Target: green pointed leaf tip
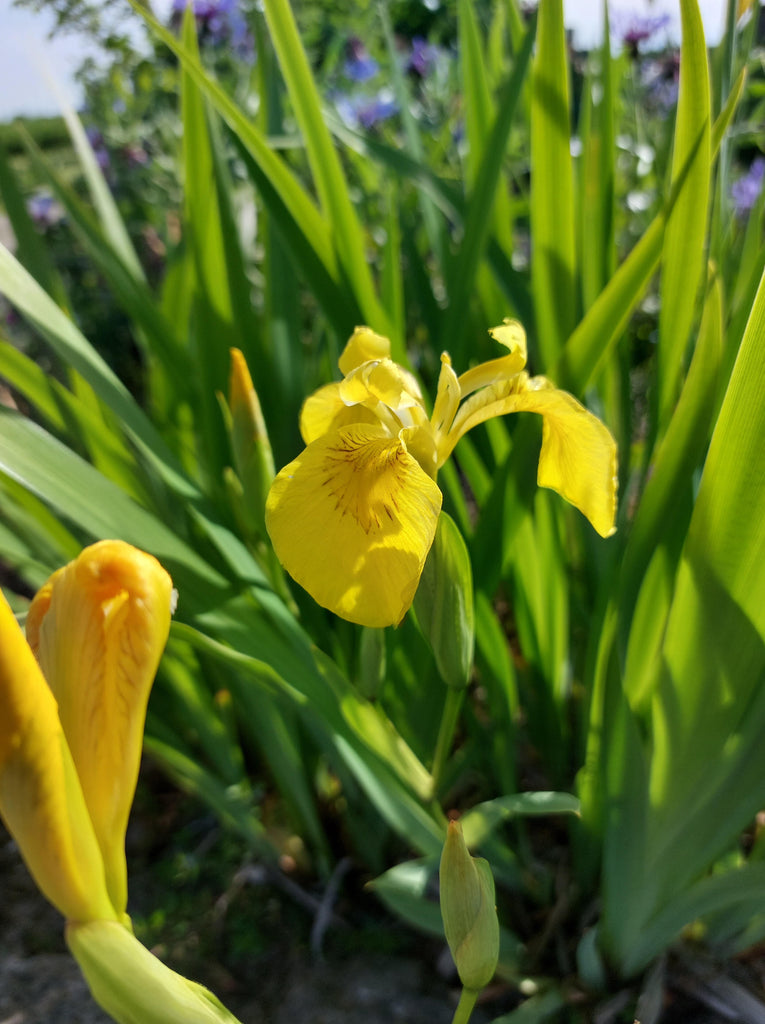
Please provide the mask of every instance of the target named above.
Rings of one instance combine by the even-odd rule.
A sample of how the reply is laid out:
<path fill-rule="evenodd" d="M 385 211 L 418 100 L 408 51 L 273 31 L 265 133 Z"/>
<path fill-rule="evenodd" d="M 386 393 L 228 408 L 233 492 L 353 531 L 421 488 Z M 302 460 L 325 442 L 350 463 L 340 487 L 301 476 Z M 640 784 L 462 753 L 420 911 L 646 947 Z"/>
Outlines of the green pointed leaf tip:
<path fill-rule="evenodd" d="M 467 685 L 472 671 L 475 629 L 472 573 L 469 555 L 463 538 L 457 526 L 447 514 L 441 513 L 434 542 L 427 559 L 415 598 L 414 605 L 418 621 L 433 650 L 440 674 L 449 687 L 460 690 Z"/>
<path fill-rule="evenodd" d="M 494 975 L 499 957 L 499 926 L 495 904 L 495 888 L 490 866 L 485 859 L 471 857 L 458 822 L 450 821 L 440 863 L 440 902 L 445 935 L 464 989 L 477 991 L 485 987 Z"/>

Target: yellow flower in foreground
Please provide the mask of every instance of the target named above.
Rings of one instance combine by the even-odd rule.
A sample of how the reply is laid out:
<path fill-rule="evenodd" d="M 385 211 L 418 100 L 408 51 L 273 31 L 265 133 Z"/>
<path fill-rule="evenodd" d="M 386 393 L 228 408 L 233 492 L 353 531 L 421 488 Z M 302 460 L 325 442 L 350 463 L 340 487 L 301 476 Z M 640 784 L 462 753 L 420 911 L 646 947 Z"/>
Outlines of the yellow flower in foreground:
<path fill-rule="evenodd" d="M 127 887 L 124 839 L 138 772 L 149 691 L 168 635 L 174 597 L 170 576 L 153 557 L 119 541 L 102 541 L 84 550 L 76 560 L 54 574 L 35 596 L 28 613 L 26 641 L 5 598 L 0 594 L 0 812 L 40 889 L 67 919 L 65 937 L 98 1003 L 120 1024 L 239 1024 L 210 992 L 169 969 L 135 939 L 126 911 Z"/>
<path fill-rule="evenodd" d="M 338 363 L 345 379 L 322 387 L 305 401 L 299 422 L 306 449 L 277 475 L 267 498 L 266 524 L 276 552 L 288 572 L 323 606 L 354 623 L 377 627 L 398 623 L 410 606 L 436 529 L 442 498 L 434 479 L 461 437 L 471 428 L 492 417 L 512 412 L 537 412 L 543 416 L 543 439 L 538 471 L 538 484 L 553 489 L 580 510 L 602 537 L 613 533 L 616 508 L 616 444 L 606 427 L 569 394 L 558 390 L 545 377 L 530 377 L 524 368 L 527 360 L 525 332 L 518 322 L 508 321 L 489 332 L 509 353 L 457 376 L 444 352 L 435 403 L 429 418 L 416 378 L 390 359 L 390 342 L 366 327 L 356 328 Z"/>
<path fill-rule="evenodd" d="M 127 893 L 124 837 L 136 783 L 149 692 L 170 627 L 172 584 L 170 577 L 153 557 L 118 541 L 103 541 L 85 549 L 77 559 L 53 575 L 35 597 L 27 618 L 28 644 L 4 598 L 0 594 L 0 812 L 41 890 L 69 921 L 125 920 Z"/>

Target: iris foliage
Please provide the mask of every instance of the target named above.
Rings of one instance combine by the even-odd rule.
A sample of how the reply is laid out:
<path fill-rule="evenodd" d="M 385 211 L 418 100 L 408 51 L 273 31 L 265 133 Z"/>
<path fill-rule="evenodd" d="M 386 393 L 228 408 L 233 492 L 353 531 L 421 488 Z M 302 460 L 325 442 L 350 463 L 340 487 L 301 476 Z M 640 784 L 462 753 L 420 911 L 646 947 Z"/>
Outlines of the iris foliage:
<path fill-rule="evenodd" d="M 125 318 L 142 377 L 129 389 L 82 332 L 65 280 L 33 226 L 9 162 L 0 165 L 0 189 L 17 237 L 16 254 L 0 246 L 0 292 L 28 327 L 27 351 L 0 332 L 0 372 L 17 401 L 0 407 L 0 555 L 22 599 L 94 539 L 120 538 L 153 554 L 171 574 L 180 599 L 148 714 L 145 747 L 181 784 L 198 794 L 263 857 L 277 859 L 280 833 L 261 806 L 260 774 L 273 781 L 285 816 L 318 874 L 330 872 L 335 856 L 323 824 L 335 817 L 382 900 L 419 928 L 439 931 L 438 911 L 427 896 L 446 833 L 446 811 L 460 810 L 465 841 L 492 865 L 502 928 L 498 971 L 513 982 L 532 972 L 551 990 L 575 960 L 582 983 L 595 992 L 641 973 L 689 928 L 717 951 L 735 952 L 765 937 L 765 844 L 752 822 L 765 803 L 765 297 L 762 199 L 742 219 L 732 214 L 737 139 L 742 134 L 756 18 L 737 20 L 734 0 L 720 46 L 708 52 L 696 0 L 683 0 L 678 99 L 657 93 L 650 113 L 636 55 L 604 47 L 585 60 L 566 49 L 561 0 L 542 0 L 534 18 L 523 20 L 517 0 L 494 4 L 487 23 L 468 0 L 456 2 L 455 45 L 438 86 L 404 66 L 384 12 L 375 56 L 396 103 L 384 123 L 350 123 L 319 85 L 287 0 L 266 0 L 248 21 L 256 60 L 230 91 L 208 70 L 189 14 L 176 34 L 143 13 L 167 67 L 178 67 L 177 216 L 162 225 L 156 201 L 147 217 L 162 237 L 162 272 L 142 260 L 75 113 L 66 115 L 82 167 L 84 192 L 61 180 L 29 139 L 29 157 L 66 214 L 63 224 Z M 603 540 L 576 510 L 534 484 L 541 440 L 537 416 L 496 417 L 460 439 L 438 478 L 445 511 L 468 556 L 456 560 L 471 603 L 439 626 L 419 603 L 395 630 L 357 627 L 326 613 L 283 572 L 264 524 L 270 477 L 301 452 L 297 421 L 304 398 L 333 379 L 345 342 L 361 323 L 390 340 L 392 358 L 435 394 L 442 350 L 461 371 L 498 356 L 488 331 L 508 316 L 525 325 L 530 369 L 573 395 L 605 423 L 619 446 L 617 533 Z M 463 626 L 469 632 L 467 692 L 447 688 L 441 652 Z M 529 920 L 554 920 L 572 960 L 548 954 Z M 556 907 L 560 864 L 571 890 Z"/>

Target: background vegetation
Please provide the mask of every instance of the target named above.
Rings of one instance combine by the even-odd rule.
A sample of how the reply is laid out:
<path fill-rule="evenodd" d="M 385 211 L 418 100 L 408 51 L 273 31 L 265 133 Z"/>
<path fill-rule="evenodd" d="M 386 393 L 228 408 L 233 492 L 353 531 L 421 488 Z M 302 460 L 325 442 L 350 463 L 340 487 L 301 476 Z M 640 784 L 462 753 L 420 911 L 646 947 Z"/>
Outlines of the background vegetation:
<path fill-rule="evenodd" d="M 757 44 L 758 7 L 730 2 L 725 37 L 708 52 L 696 0 L 682 0 L 682 49 L 648 50 L 661 26 L 623 26 L 620 45 L 578 55 L 566 44 L 560 0 L 543 0 L 532 15 L 511 0 L 489 6 L 459 0 L 427 14 L 420 4 L 323 6 L 268 0 L 260 7 L 207 3 L 163 26 L 138 7 L 150 30 L 151 52 L 116 43 L 108 70 L 86 69 L 88 109 L 64 114 L 77 168 L 62 168 L 55 125 L 4 129 L 0 187 L 17 249 L 0 248 L 0 372 L 8 387 L 0 414 L 0 557 L 18 610 L 50 572 L 93 539 L 116 535 L 154 553 L 171 572 L 181 597 L 150 708 L 145 750 L 175 781 L 201 798 L 260 862 L 325 882 L 348 856 L 382 902 L 416 928 L 441 935 L 432 889 L 448 813 L 460 812 L 467 841 L 492 863 L 503 935 L 498 974 L 528 1019 L 576 1019 L 618 989 L 630 992 L 627 1020 L 642 989 L 642 1022 L 666 981 L 656 966 L 680 940 L 728 956 L 765 938 L 765 846 L 756 814 L 765 806 L 765 534 L 762 51 Z M 578 396 L 609 425 L 620 446 L 618 535 L 602 542 L 579 514 L 533 484 L 540 432 L 533 419 L 495 420 L 463 439 L 438 481 L 471 554 L 476 661 L 448 760 L 434 787 L 432 765 L 447 693 L 430 640 L 411 613 L 397 630 L 368 631 L 330 617 L 281 573 L 263 526 L 262 445 L 229 405 L 229 348 L 242 349 L 254 378 L 277 469 L 299 451 L 298 410 L 307 393 L 336 376 L 337 355 L 358 322 L 390 337 L 395 359 L 412 368 L 432 395 L 443 349 L 459 370 L 496 354 L 486 329 L 515 315 L 529 332 L 530 366 Z"/>

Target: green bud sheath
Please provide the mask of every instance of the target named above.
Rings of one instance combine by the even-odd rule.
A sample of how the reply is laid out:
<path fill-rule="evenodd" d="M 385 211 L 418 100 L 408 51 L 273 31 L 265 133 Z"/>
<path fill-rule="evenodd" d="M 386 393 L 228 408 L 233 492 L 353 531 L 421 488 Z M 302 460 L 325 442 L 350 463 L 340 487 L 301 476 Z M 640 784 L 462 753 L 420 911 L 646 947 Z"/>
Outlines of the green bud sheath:
<path fill-rule="evenodd" d="M 420 627 L 431 645 L 440 674 L 450 688 L 460 690 L 468 685 L 473 665 L 474 641 L 474 601 L 471 565 L 466 545 L 458 527 L 446 513 L 441 512 L 434 541 L 427 558 L 414 601 L 414 607 Z"/>
<path fill-rule="evenodd" d="M 236 1018 L 206 989 L 171 970 L 143 946 L 128 929 L 113 921 L 93 921 L 80 924 L 69 921 L 66 930 L 66 940 L 84 975 L 96 1002 L 120 1024 L 239 1024 Z"/>
<path fill-rule="evenodd" d="M 440 903 L 446 938 L 464 988 L 477 992 L 487 985 L 495 972 L 499 953 L 499 927 L 495 904 L 495 889 L 490 867 L 485 859 L 471 857 L 458 822 L 453 821 L 449 824 L 440 864 Z"/>

